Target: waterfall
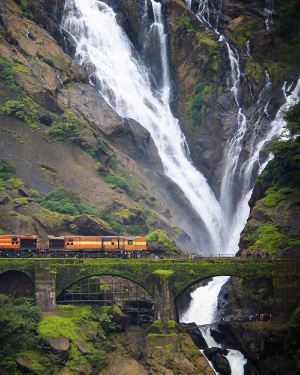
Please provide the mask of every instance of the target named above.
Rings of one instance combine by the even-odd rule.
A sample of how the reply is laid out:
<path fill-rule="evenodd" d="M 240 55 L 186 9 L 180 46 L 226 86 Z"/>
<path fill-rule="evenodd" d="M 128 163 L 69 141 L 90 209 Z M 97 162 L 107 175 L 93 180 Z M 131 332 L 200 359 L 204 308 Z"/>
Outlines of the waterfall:
<path fill-rule="evenodd" d="M 160 53 L 164 72 L 163 77 L 164 83 L 161 89 L 154 92 L 151 87 L 149 73 L 141 61 L 133 46 L 120 26 L 117 24 L 114 11 L 105 3 L 97 0 L 66 0 L 62 27 L 70 33 L 76 42 L 75 59 L 88 71 L 91 79 L 106 100 L 116 111 L 122 117 L 135 119 L 149 131 L 156 145 L 164 167 L 165 174 L 175 182 L 182 190 L 205 225 L 211 239 L 209 244 L 211 253 L 223 246 L 224 226 L 222 210 L 219 203 L 204 177 L 193 165 L 188 156 L 185 138 L 181 131 L 178 120 L 172 115 L 169 104 L 170 81 L 168 71 L 166 37 L 161 12 L 161 4 L 152 1 L 155 20 L 151 28 L 156 30 L 160 35 Z"/>
<path fill-rule="evenodd" d="M 214 322 L 215 315 L 217 311 L 218 296 L 223 285 L 230 278 L 226 276 L 224 277 L 214 277 L 212 281 L 209 282 L 207 286 L 198 287 L 194 292 L 191 293 L 191 303 L 185 312 L 181 314 L 180 321 L 184 323 L 189 323 L 193 322 L 199 325 L 209 324 Z M 238 350 L 227 349 L 229 353 L 226 358 L 228 359 L 231 369 L 231 375 L 242 375 L 244 372 L 244 365 L 247 361 L 242 354 Z M 209 348 L 210 347 L 221 347 L 221 345 L 217 343 L 211 335 L 210 328 L 204 327 L 199 329 Z"/>
<path fill-rule="evenodd" d="M 269 30 L 270 30 L 270 27 L 272 27 L 273 23 L 274 3 L 274 0 L 266 0 L 265 11 L 266 18 L 265 19 L 266 29 Z"/>

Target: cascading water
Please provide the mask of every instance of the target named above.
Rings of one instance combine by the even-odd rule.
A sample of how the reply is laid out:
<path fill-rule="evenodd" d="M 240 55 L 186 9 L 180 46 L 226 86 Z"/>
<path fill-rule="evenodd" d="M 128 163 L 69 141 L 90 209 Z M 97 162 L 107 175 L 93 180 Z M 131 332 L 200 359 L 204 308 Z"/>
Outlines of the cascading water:
<path fill-rule="evenodd" d="M 221 183 L 220 196 L 219 200 L 224 214 L 227 236 L 223 237 L 225 245 L 224 250 L 225 253 L 235 253 L 238 249 L 239 237 L 249 215 L 249 209 L 248 204 L 257 174 L 261 172 L 266 163 L 260 161 L 261 151 L 271 139 L 279 135 L 284 125 L 282 108 L 286 110 L 289 106 L 289 101 L 286 94 L 285 95 L 287 102 L 277 113 L 276 119 L 272 122 L 268 113 L 268 106 L 271 98 L 270 93 L 271 81 L 268 73 L 266 70 L 266 83 L 259 95 L 257 100 L 254 99 L 252 91 L 251 84 L 249 84 L 249 90 L 254 106 L 257 110 L 251 118 L 247 119 L 240 104 L 241 88 L 240 80 L 241 74 L 239 61 L 240 59 L 238 51 L 231 46 L 227 38 L 219 32 L 218 24 L 221 12 L 222 1 L 202 0 L 196 13 L 201 22 L 218 35 L 220 34 L 219 41 L 226 44 L 231 69 L 230 84 L 230 88 L 233 94 L 237 106 L 236 119 L 236 129 L 233 134 L 228 140 L 224 153 L 224 170 Z M 266 11 L 266 26 L 268 30 L 272 24 L 272 14 L 274 11 L 274 0 L 266 0 L 265 13 Z M 250 150 L 248 158 L 245 161 L 241 155 L 245 147 L 246 144 Z M 251 59 L 250 46 L 250 39 L 247 42 L 247 54 Z M 268 122 L 267 130 L 262 135 L 261 126 Z M 296 88 L 293 93 L 289 93 L 292 98 L 300 95 Z"/>
<path fill-rule="evenodd" d="M 266 17 L 265 22 L 267 31 L 268 29 L 269 31 L 271 26 L 272 28 L 273 22 L 274 4 L 274 0 L 266 0 L 265 11 Z"/>
<path fill-rule="evenodd" d="M 189 323 L 194 322 L 198 325 L 210 324 L 214 322 L 215 315 L 217 311 L 218 296 L 223 285 L 230 278 L 226 276 L 224 277 L 216 277 L 205 286 L 199 288 L 191 293 L 191 302 L 188 308 L 180 317 L 180 321 L 184 323 Z M 242 375 L 244 372 L 244 365 L 247 361 L 239 351 L 228 349 L 229 353 L 227 356 L 231 369 L 231 375 Z M 199 329 L 209 348 L 210 347 L 221 347 L 221 345 L 217 343 L 211 335 L 210 328 L 204 327 Z"/>
<path fill-rule="evenodd" d="M 82 66 L 93 67 L 90 78 L 97 83 L 97 87 L 107 101 L 121 117 L 132 118 L 140 123 L 150 132 L 159 152 L 166 175 L 174 181 L 182 190 L 204 222 L 211 239 L 212 251 L 223 246 L 224 227 L 222 209 L 204 177 L 192 164 L 187 155 L 185 138 L 182 133 L 177 119 L 172 115 L 169 105 L 169 95 L 170 87 L 164 31 L 161 13 L 161 4 L 153 2 L 155 20 L 152 27 L 157 29 L 161 36 L 161 58 L 163 62 L 164 76 L 164 84 L 161 90 L 155 93 L 151 90 L 151 85 L 148 73 L 138 57 L 131 43 L 116 21 L 115 14 L 111 8 L 104 3 L 94 0 L 66 0 L 65 7 L 63 26 L 73 37 L 77 41 L 75 58 Z"/>

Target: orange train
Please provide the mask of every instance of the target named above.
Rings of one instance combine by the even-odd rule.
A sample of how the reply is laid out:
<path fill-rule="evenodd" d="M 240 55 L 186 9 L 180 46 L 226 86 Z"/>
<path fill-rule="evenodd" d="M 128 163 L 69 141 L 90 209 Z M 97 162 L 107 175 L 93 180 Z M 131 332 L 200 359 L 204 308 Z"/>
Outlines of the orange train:
<path fill-rule="evenodd" d="M 91 250 L 102 251 L 125 250 L 131 251 L 134 250 L 141 250 L 139 251 L 147 250 L 146 237 L 136 236 L 68 236 L 58 237 L 48 236 L 47 245 L 48 250 Z"/>
<path fill-rule="evenodd" d="M 0 249 L 6 249 L 10 250 L 15 249 L 15 250 L 20 249 L 28 249 L 35 250 L 39 249 L 38 236 L 16 235 L 0 235 Z"/>
<path fill-rule="evenodd" d="M 130 251 L 147 251 L 146 237 L 136 236 L 64 236 L 58 237 L 52 236 L 48 236 L 47 241 L 47 245 L 45 248 L 41 248 L 39 244 L 39 240 L 38 236 L 14 235 L 0 235 L 0 250 L 15 252 L 22 252 L 26 251 L 35 252 L 39 251 L 52 253 L 53 252 L 86 252 L 90 253 L 95 252 L 107 252 Z"/>

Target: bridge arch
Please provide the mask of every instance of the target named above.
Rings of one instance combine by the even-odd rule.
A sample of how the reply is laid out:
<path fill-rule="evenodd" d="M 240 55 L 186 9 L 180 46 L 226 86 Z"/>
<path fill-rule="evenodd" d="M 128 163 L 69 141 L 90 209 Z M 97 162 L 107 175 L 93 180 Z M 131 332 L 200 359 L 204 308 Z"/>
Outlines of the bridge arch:
<path fill-rule="evenodd" d="M 242 276 L 239 274 L 225 274 L 221 273 L 223 274 L 217 274 L 209 276 L 201 276 L 200 278 L 196 279 L 185 286 L 184 286 L 182 290 L 178 292 L 175 296 L 175 301 L 176 301 L 186 292 L 192 287 L 196 284 L 198 284 L 203 281 L 209 279 L 216 277 L 234 277 L 246 280 L 251 280 L 251 278 L 246 277 Z"/>
<path fill-rule="evenodd" d="M 75 284 L 81 281 L 82 280 L 88 279 L 94 277 L 108 276 L 121 278 L 122 279 L 127 280 L 137 285 L 141 288 L 144 289 L 153 299 L 153 292 L 143 284 L 137 281 L 132 278 L 125 276 L 121 273 L 107 272 L 103 272 L 105 273 L 91 273 L 75 279 L 70 283 L 65 283 L 65 285 L 58 288 L 57 288 L 56 292 L 56 296 L 58 297 L 66 290 Z"/>
<path fill-rule="evenodd" d="M 34 291 L 34 283 L 31 277 L 25 272 L 17 270 L 9 270 L 0 274 L 0 294 L 10 295 L 11 294 L 16 294 L 17 296 L 26 297 Z"/>
<path fill-rule="evenodd" d="M 84 280 L 94 277 L 109 276 L 113 277 L 117 277 L 121 279 L 127 280 L 132 283 L 138 286 L 144 290 L 153 298 L 153 293 L 147 289 L 144 285 L 131 278 L 121 275 L 117 273 L 109 272 L 111 273 L 95 273 L 81 277 L 73 281 L 62 289 L 63 290 L 59 289 L 56 291 L 57 298 L 58 297 L 68 289 L 72 286 L 81 281 Z"/>

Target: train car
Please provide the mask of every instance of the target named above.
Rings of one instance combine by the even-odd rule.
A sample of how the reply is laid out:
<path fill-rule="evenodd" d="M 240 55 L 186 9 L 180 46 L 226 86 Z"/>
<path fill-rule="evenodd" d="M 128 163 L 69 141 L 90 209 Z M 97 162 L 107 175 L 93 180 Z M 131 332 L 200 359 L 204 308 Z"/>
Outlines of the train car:
<path fill-rule="evenodd" d="M 0 235 L 0 249 L 20 251 L 30 250 L 37 251 L 39 246 L 38 241 L 38 236 L 15 235 Z"/>
<path fill-rule="evenodd" d="M 138 236 L 130 236 L 126 237 L 125 235 L 124 240 L 124 249 L 127 250 L 139 250 L 144 251 L 142 250 L 147 250 L 146 239 L 146 237 Z"/>
<path fill-rule="evenodd" d="M 136 236 L 69 236 L 53 237 L 55 236 L 48 236 L 47 244 L 47 248 L 51 251 L 51 250 L 90 251 L 105 251 L 126 250 L 131 251 L 138 250 L 140 251 L 147 250 L 146 241 L 146 237 Z"/>

